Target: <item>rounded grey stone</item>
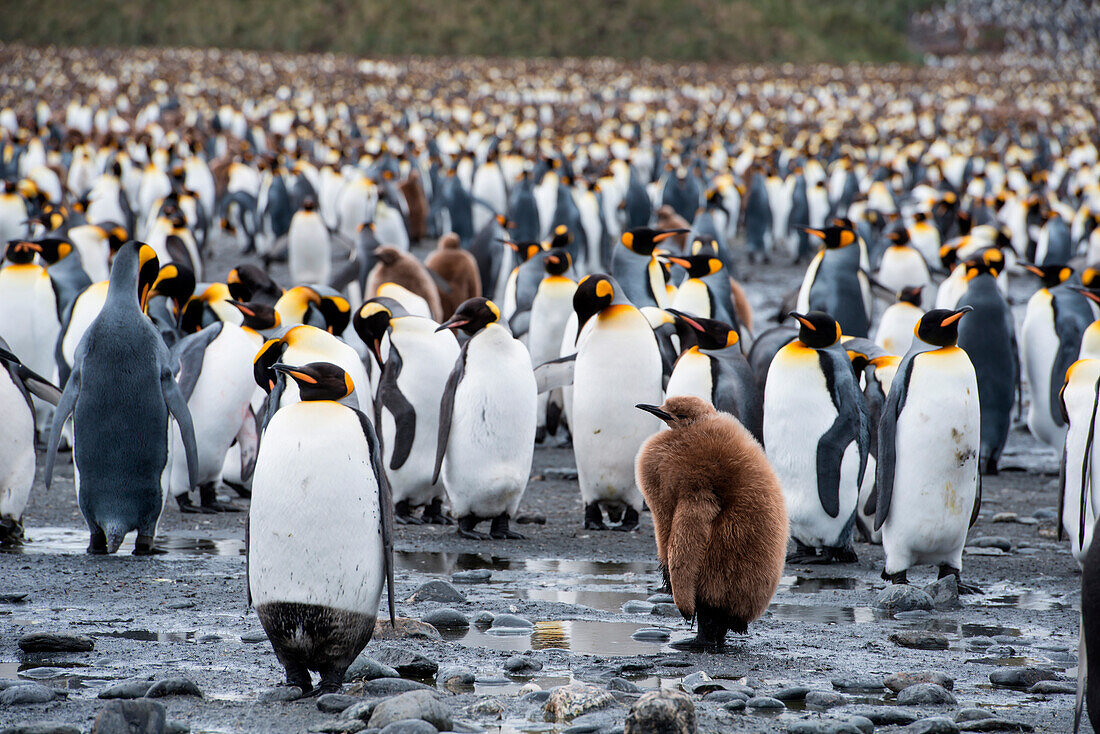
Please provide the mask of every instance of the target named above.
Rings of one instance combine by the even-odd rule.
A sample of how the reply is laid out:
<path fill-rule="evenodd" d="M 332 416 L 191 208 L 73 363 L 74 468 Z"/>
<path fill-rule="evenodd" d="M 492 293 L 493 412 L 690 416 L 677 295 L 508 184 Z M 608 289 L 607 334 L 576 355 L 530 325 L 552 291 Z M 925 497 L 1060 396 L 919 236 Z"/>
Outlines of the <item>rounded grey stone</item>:
<path fill-rule="evenodd" d="M 957 734 L 959 727 L 951 719 L 944 717 L 929 717 L 931 718 L 920 719 L 901 730 L 906 734 Z"/>
<path fill-rule="evenodd" d="M 805 700 L 805 706 L 817 709 L 828 709 L 843 705 L 847 702 L 847 698 L 843 695 L 830 691 L 814 690 L 807 693 Z"/>
<path fill-rule="evenodd" d="M 20 649 L 28 653 L 79 652 L 91 652 L 94 648 L 94 639 L 85 635 L 69 633 L 34 632 L 23 635 L 18 642 Z"/>
<path fill-rule="evenodd" d="M 646 614 L 650 613 L 655 605 L 649 602 L 636 600 L 628 600 L 622 604 L 621 609 L 622 612 L 628 614 Z"/>
<path fill-rule="evenodd" d="M 675 690 L 663 689 L 645 694 L 635 701 L 626 717 L 623 730 L 625 734 L 652 734 L 658 732 L 662 734 L 695 734 L 696 730 L 695 706 L 687 694 Z"/>
<path fill-rule="evenodd" d="M 470 623 L 466 615 L 452 608 L 441 608 L 428 612 L 421 617 L 421 621 L 430 624 L 436 628 L 447 629 L 460 629 L 469 627 Z"/>
<path fill-rule="evenodd" d="M 439 730 L 430 723 L 419 719 L 406 719 L 393 722 L 382 728 L 380 734 L 436 734 Z"/>
<path fill-rule="evenodd" d="M 408 601 L 415 603 L 427 601 L 433 601 L 447 603 L 461 603 L 467 601 L 466 597 L 448 582 L 436 579 L 422 584 L 413 594 Z"/>
<path fill-rule="evenodd" d="M 897 696 L 897 704 L 902 705 L 955 705 L 957 702 L 954 696 L 942 686 L 932 683 L 918 683 L 902 690 Z"/>
<path fill-rule="evenodd" d="M 510 674 L 519 676 L 526 675 L 530 675 L 542 670 L 543 664 L 535 658 L 524 655 L 516 655 L 507 659 L 503 666 L 504 670 Z"/>
<path fill-rule="evenodd" d="M 910 611 L 919 609 L 930 610 L 934 608 L 934 602 L 930 595 L 921 589 L 905 584 L 896 584 L 887 587 L 879 596 L 876 601 L 876 607 L 893 611 Z"/>
<path fill-rule="evenodd" d="M 194 682 L 186 678 L 170 678 L 156 681 L 145 694 L 147 698 L 156 698 L 170 696 L 184 696 L 203 697 L 202 692 Z"/>
<path fill-rule="evenodd" d="M 36 683 L 23 683 L 6 689 L 0 693 L 0 706 L 7 706 L 45 703 L 53 700 L 56 696 L 52 688 Z"/>
<path fill-rule="evenodd" d="M 320 695 L 317 699 L 316 706 L 321 712 L 337 714 L 342 712 L 351 706 L 361 701 L 358 697 L 337 693 L 329 693 Z"/>
<path fill-rule="evenodd" d="M 757 696 L 749 699 L 745 705 L 749 708 L 763 710 L 781 710 L 786 708 L 785 704 L 781 701 L 775 698 L 764 696 Z"/>
<path fill-rule="evenodd" d="M 470 569 L 472 570 L 458 571 L 453 573 L 451 577 L 454 583 L 469 584 L 483 583 L 489 581 L 492 575 L 491 571 L 487 569 Z"/>
<path fill-rule="evenodd" d="M 152 680 L 131 679 L 110 686 L 101 691 L 97 696 L 102 699 L 137 699 L 145 696 L 153 684 Z"/>

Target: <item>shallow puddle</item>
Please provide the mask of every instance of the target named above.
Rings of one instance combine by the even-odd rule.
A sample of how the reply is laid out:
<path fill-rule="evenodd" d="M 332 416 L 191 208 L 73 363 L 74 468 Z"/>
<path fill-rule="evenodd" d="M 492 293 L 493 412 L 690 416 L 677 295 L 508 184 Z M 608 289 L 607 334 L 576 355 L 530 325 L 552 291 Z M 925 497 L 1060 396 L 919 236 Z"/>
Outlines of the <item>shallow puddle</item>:
<path fill-rule="evenodd" d="M 126 630 L 124 631 L 96 632 L 90 633 L 94 637 L 119 638 L 147 642 L 190 642 L 195 636 L 194 631 L 172 632 L 157 632 L 146 630 Z"/>
<path fill-rule="evenodd" d="M 172 533 L 161 533 L 157 535 L 156 547 L 165 552 L 165 557 L 200 555 L 245 555 L 244 539 L 234 537 L 214 535 L 199 531 L 179 531 Z M 24 545 L 0 549 L 2 553 L 27 555 L 34 554 L 84 554 L 88 544 L 88 531 L 70 528 L 44 527 L 40 528 L 26 528 Z M 133 552 L 135 535 L 131 533 L 119 549 L 118 555 L 128 555 Z"/>
<path fill-rule="evenodd" d="M 447 638 L 468 647 L 483 647 L 496 650 L 521 652 L 529 650 L 557 649 L 568 650 L 575 653 L 608 656 L 627 656 L 653 654 L 672 651 L 667 642 L 634 639 L 632 635 L 646 625 L 621 622 L 608 622 L 581 620 L 566 621 L 537 621 L 530 632 L 503 635 L 472 627 L 467 631 Z M 670 629 L 673 638 L 688 636 L 686 628 L 680 635 Z"/>
<path fill-rule="evenodd" d="M 815 606 L 772 602 L 765 615 L 787 621 L 811 622 L 825 624 L 845 624 L 852 623 L 861 624 L 874 622 L 876 618 L 874 609 L 866 606 L 844 607 L 825 605 Z"/>

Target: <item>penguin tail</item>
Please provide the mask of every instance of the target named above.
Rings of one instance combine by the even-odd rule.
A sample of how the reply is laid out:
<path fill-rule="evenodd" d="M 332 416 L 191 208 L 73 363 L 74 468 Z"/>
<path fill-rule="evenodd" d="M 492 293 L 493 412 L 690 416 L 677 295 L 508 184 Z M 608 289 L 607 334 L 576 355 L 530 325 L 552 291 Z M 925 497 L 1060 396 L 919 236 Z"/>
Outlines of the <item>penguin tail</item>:
<path fill-rule="evenodd" d="M 120 529 L 114 528 L 108 530 L 106 534 L 107 544 L 107 550 L 109 554 L 113 554 L 117 552 L 125 537 L 125 532 Z"/>

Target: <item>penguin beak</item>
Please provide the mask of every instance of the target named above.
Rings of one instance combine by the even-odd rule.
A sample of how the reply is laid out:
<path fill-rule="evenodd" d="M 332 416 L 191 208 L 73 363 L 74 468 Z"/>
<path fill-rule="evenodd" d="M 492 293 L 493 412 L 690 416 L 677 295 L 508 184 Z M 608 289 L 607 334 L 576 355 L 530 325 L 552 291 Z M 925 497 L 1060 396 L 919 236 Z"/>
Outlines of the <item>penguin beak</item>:
<path fill-rule="evenodd" d="M 453 318 L 436 328 L 435 333 L 446 329 L 455 329 L 466 325 L 469 323 L 469 319 L 457 318 Z"/>
<path fill-rule="evenodd" d="M 661 409 L 660 406 L 645 404 L 636 404 L 635 407 L 651 414 L 655 416 L 663 421 L 668 422 L 672 420 L 672 415 Z"/>
<path fill-rule="evenodd" d="M 665 258 L 668 262 L 679 266 L 687 270 L 691 268 L 691 263 L 685 259 L 673 256 L 669 256 Z"/>
<path fill-rule="evenodd" d="M 311 375 L 303 371 L 303 368 L 279 363 L 273 364 L 273 369 L 277 371 L 285 374 L 302 383 L 313 384 L 317 384 L 317 379 Z"/>
<path fill-rule="evenodd" d="M 681 320 L 693 329 L 699 332 L 706 331 L 700 323 L 689 316 L 679 311 L 672 309 L 666 309 L 668 313 Z"/>
<path fill-rule="evenodd" d="M 1100 305 L 1100 294 L 1092 291 L 1086 288 L 1074 287 L 1071 289 Z"/>
<path fill-rule="evenodd" d="M 963 308 L 956 311 L 951 315 L 942 320 L 941 327 L 946 327 L 957 322 L 959 320 L 967 313 L 973 310 L 973 307 L 969 306 L 964 306 Z"/>
<path fill-rule="evenodd" d="M 371 340 L 369 347 L 377 362 L 380 368 L 383 367 L 383 361 L 381 353 L 381 341 L 378 337 Z M 444 327 L 440 326 L 437 332 Z"/>
<path fill-rule="evenodd" d="M 680 234 L 686 234 L 690 232 L 690 229 L 678 228 L 677 229 L 667 230 L 653 237 L 653 242 L 658 243 Z"/>
<path fill-rule="evenodd" d="M 788 316 L 797 320 L 801 324 L 807 328 L 812 331 L 817 331 L 816 327 L 807 319 L 802 315 L 792 311 L 788 313 Z"/>
<path fill-rule="evenodd" d="M 250 317 L 255 317 L 255 311 L 246 304 L 232 299 L 227 299 L 225 300 L 235 307 L 244 315 Z"/>

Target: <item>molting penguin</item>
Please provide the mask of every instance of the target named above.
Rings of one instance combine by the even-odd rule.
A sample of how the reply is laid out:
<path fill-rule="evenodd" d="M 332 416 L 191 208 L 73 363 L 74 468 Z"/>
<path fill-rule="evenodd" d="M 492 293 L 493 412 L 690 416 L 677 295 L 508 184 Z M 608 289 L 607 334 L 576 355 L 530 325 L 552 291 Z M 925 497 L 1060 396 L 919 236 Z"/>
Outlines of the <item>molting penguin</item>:
<path fill-rule="evenodd" d="M 440 329 L 461 329 L 471 337 L 463 345 L 446 384 L 440 408 L 438 440 L 433 483 L 442 477 L 461 536 L 476 539 L 524 537 L 508 529 L 527 485 L 533 454 L 537 408 L 537 388 L 527 349 L 515 339 L 501 319 L 499 307 L 483 297 L 466 301 Z M 475 530 L 477 523 L 488 518 L 493 522 L 488 535 Z"/>
<path fill-rule="evenodd" d="M 669 397 L 662 406 L 640 404 L 636 407 L 660 418 L 671 430 L 657 432 L 643 444 L 636 462 L 637 483 L 652 512 L 659 560 L 665 570 L 676 606 L 687 620 L 698 620 L 698 636 L 673 646 L 687 648 L 722 649 L 727 631 L 745 633 L 747 625 L 765 612 L 782 576 L 788 529 L 783 490 L 759 443 L 735 420 L 695 396 Z"/>
<path fill-rule="evenodd" d="M 612 519 L 625 507 L 621 523 L 616 529 L 631 530 L 637 526 L 643 499 L 635 484 L 634 460 L 643 442 L 660 427 L 649 417 L 641 414 L 634 407 L 639 401 L 654 405 L 662 398 L 662 362 L 657 340 L 646 316 L 629 302 L 614 279 L 604 275 L 591 275 L 580 281 L 573 300 L 578 324 L 570 419 L 580 489 L 585 509 L 585 528 L 607 530 L 600 507 L 606 507 Z"/>
<path fill-rule="evenodd" d="M 881 528 L 885 562 L 883 578 L 894 583 L 908 583 L 906 573 L 911 566 L 924 563 L 939 566 L 939 576 L 960 575 L 962 554 L 967 532 L 977 516 L 980 505 L 979 451 L 980 447 L 980 412 L 977 379 L 967 353 L 957 347 L 958 322 L 971 307 L 953 311 L 938 309 L 927 312 L 919 322 L 911 348 L 899 364 L 880 417 L 876 480 L 877 490 L 875 529 Z M 960 583 L 960 591 L 973 590 Z"/>
<path fill-rule="evenodd" d="M 451 524 L 443 512 L 444 489 L 433 481 L 432 469 L 437 447 L 440 405 L 448 377 L 459 353 L 459 345 L 451 332 L 439 333 L 437 323 L 427 318 L 411 315 L 394 300 L 379 298 L 363 304 L 352 321 L 356 332 L 376 359 L 381 369 L 375 402 L 375 425 L 383 445 L 383 465 L 390 483 L 395 504 L 396 521 L 401 524 Z M 423 520 L 410 514 L 415 507 L 424 507 Z M 383 357 L 383 342 L 388 336 L 388 349 Z"/>
<path fill-rule="evenodd" d="M 430 308 L 432 318 L 437 321 L 442 319 L 442 306 L 439 290 L 431 276 L 430 271 L 413 256 L 391 246 L 382 246 L 375 250 L 376 264 L 369 274 L 364 295 L 369 299 L 377 296 L 379 287 L 383 284 L 389 282 L 398 284 L 427 301 Z"/>
<path fill-rule="evenodd" d="M 482 295 L 482 284 L 477 261 L 474 256 L 462 248 L 458 237 L 454 232 L 446 234 L 439 239 L 436 250 L 429 254 L 425 262 L 426 267 L 438 276 L 437 280 L 441 282 L 439 290 L 442 308 L 442 318 L 449 318 L 462 302 Z"/>
<path fill-rule="evenodd" d="M 168 349 L 143 311 L 154 277 L 141 284 L 141 271 L 158 271 L 154 250 L 131 241 L 115 256 L 106 303 L 79 343 L 70 375 L 54 415 L 45 472 L 48 487 L 62 430 L 70 413 L 73 417 L 73 446 L 78 504 L 91 532 L 88 553 L 115 553 L 128 531 L 138 530 L 134 554 L 151 554 L 168 482 L 169 415 L 174 419 L 182 437 L 192 486 L 198 466 L 196 445 L 190 413 L 171 371 Z"/>
<path fill-rule="evenodd" d="M 764 396 L 763 434 L 767 455 L 782 483 L 790 520 L 790 531 L 797 548 L 792 561 L 849 562 L 856 561 L 852 540 L 859 489 L 865 473 L 870 442 L 868 412 L 855 370 L 841 341 L 841 327 L 826 313 L 812 312 L 806 315 L 790 313 L 801 325 L 798 339 L 781 348 L 770 363 Z"/>
<path fill-rule="evenodd" d="M 371 423 L 363 413 L 338 403 L 355 389 L 349 375 L 331 363 L 313 363 L 302 366 L 277 365 L 275 369 L 297 382 L 302 401 L 279 410 L 268 424 L 256 463 L 247 535 L 247 581 L 249 598 L 287 675 L 286 684 L 312 691 L 311 670 L 320 673 L 319 693 L 339 691 L 345 672 L 372 637 L 383 585 L 388 583 L 390 619 L 393 623 L 392 505 L 378 441 Z"/>

